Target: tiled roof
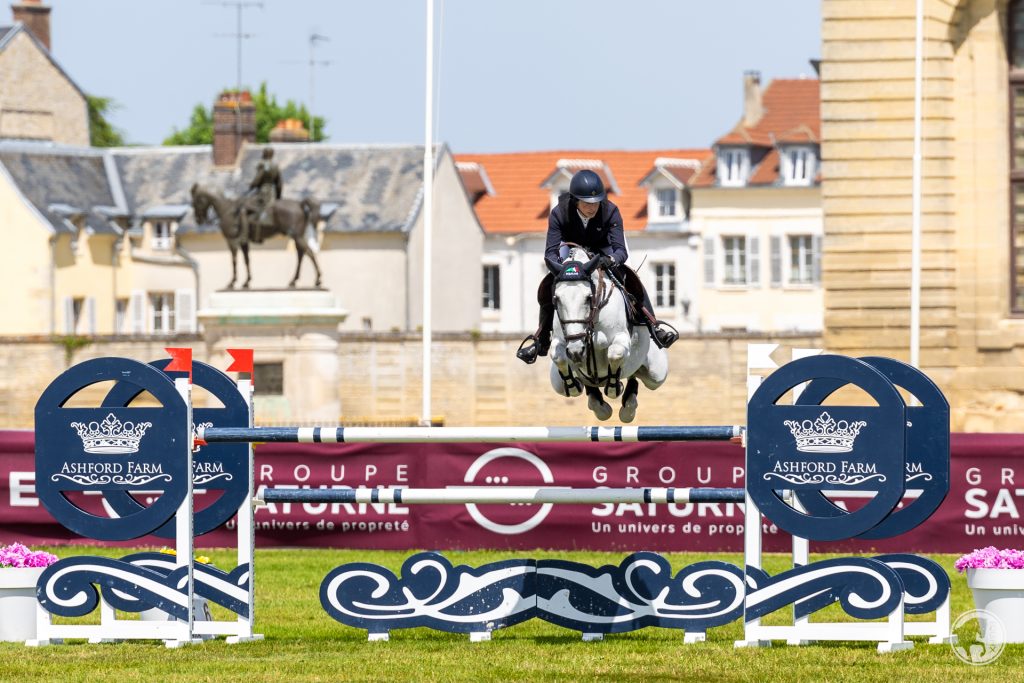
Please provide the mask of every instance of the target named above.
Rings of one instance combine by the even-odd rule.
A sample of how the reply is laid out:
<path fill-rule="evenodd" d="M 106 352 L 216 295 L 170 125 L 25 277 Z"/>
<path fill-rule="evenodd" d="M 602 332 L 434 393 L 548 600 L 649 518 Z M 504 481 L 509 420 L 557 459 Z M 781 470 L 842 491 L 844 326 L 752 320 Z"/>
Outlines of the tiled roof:
<path fill-rule="evenodd" d="M 283 143 L 270 145 L 275 151 L 274 159 L 281 169 L 285 198 L 300 199 L 307 196 L 338 206 L 326 223 L 325 230 L 332 232 L 402 232 L 411 228 L 410 218 L 417 214 L 422 188 L 422 146 L 348 146 L 319 143 Z M 190 187 L 197 182 L 236 197 L 247 190 L 265 145 L 245 145 L 236 168 L 222 169 L 213 167 L 210 146 L 122 149 L 114 153 L 130 211 L 140 215 L 156 206 L 190 204 Z M 212 225 L 196 226 L 190 211 L 181 222 L 180 231 L 211 232 L 218 229 Z"/>
<path fill-rule="evenodd" d="M 647 224 L 647 188 L 639 185 L 659 157 L 690 159 L 705 162 L 713 156 L 710 149 L 672 149 L 640 151 L 603 151 L 587 150 L 486 154 L 456 154 L 457 162 L 475 162 L 485 170 L 494 189 L 495 195 L 482 197 L 474 207 L 481 224 L 487 233 L 545 232 L 550 208 L 550 192 L 540 185 L 553 175 L 560 161 L 585 159 L 602 161 L 612 173 L 620 192 L 608 196 L 620 209 L 626 230 L 642 230 Z"/>
<path fill-rule="evenodd" d="M 770 185 L 778 182 L 780 161 L 776 144 L 818 144 L 820 140 L 820 82 L 816 79 L 776 79 L 769 84 L 762 94 L 764 114 L 753 126 L 744 126 L 741 121 L 728 133 L 716 141 L 716 145 L 748 145 L 752 147 L 751 156 L 752 169 L 748 185 Z M 716 185 L 715 164 L 709 164 L 704 174 L 690 182 L 695 187 L 708 187 Z"/>

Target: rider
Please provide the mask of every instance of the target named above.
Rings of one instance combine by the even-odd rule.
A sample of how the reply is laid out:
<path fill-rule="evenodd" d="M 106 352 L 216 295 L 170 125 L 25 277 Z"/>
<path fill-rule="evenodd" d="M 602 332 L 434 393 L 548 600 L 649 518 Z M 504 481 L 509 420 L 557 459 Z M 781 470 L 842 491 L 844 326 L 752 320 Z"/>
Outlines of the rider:
<path fill-rule="evenodd" d="M 640 290 L 639 278 L 625 265 L 628 255 L 623 234 L 623 223 L 618 207 L 606 197 L 605 189 L 599 175 L 591 170 L 581 170 L 574 174 L 570 182 L 569 192 L 561 194 L 556 206 L 549 215 L 545 254 L 545 261 L 562 263 L 564 244 L 569 243 L 582 246 L 601 255 L 600 265 L 610 269 L 620 282 L 633 281 Z M 537 357 L 547 355 L 553 326 L 554 306 L 551 295 L 554 276 L 550 273 L 542 280 L 538 293 L 540 308 L 538 331 L 526 337 L 516 356 L 528 364 L 534 363 Z M 643 307 L 637 312 L 658 346 L 666 349 L 678 338 L 678 334 L 669 324 L 656 320 L 648 294 L 642 290 Z"/>
<path fill-rule="evenodd" d="M 269 228 L 273 226 L 271 210 L 274 201 L 281 198 L 282 190 L 282 181 L 279 167 L 273 160 L 274 150 L 270 147 L 265 147 L 262 153 L 262 159 L 257 166 L 255 177 L 250 184 L 247 194 L 254 197 L 250 205 L 250 211 L 257 216 L 253 223 L 250 238 L 252 242 L 258 243 L 262 242 L 263 228 Z"/>

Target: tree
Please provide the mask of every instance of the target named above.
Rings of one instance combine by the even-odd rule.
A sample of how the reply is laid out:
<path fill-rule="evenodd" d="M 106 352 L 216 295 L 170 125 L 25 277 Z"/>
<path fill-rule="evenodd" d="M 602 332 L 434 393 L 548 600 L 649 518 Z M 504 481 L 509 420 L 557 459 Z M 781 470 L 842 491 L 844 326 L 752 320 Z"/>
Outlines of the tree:
<path fill-rule="evenodd" d="M 265 81 L 253 96 L 253 102 L 255 107 L 256 141 L 262 143 L 269 142 L 269 136 L 271 131 L 279 121 L 286 119 L 299 119 L 309 129 L 309 113 L 306 105 L 287 100 L 284 105 L 279 104 L 275 96 L 269 93 Z M 212 144 L 213 136 L 213 121 L 212 108 L 198 103 L 193 109 L 189 125 L 183 130 L 174 129 L 173 133 L 163 141 L 165 145 L 189 145 Z M 324 133 L 325 119 L 315 115 L 310 140 L 319 142 L 327 139 Z"/>
<path fill-rule="evenodd" d="M 110 124 L 106 119 L 107 113 L 118 107 L 112 98 L 86 95 L 87 103 L 90 137 L 91 144 L 95 147 L 108 147 L 121 146 L 125 145 L 122 132 Z"/>

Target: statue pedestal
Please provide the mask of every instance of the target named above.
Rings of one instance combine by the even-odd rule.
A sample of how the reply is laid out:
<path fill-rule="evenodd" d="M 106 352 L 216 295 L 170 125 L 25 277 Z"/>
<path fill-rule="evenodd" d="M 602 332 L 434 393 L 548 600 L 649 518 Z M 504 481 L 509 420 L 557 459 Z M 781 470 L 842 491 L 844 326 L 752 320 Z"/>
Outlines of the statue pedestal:
<path fill-rule="evenodd" d="M 197 316 L 203 328 L 210 358 L 227 357 L 226 348 L 253 348 L 255 364 L 279 365 L 283 375 L 283 390 L 280 394 L 268 393 L 257 381 L 255 399 L 257 421 L 262 424 L 337 423 L 341 414 L 339 391 L 339 325 L 348 316 L 331 292 L 317 289 L 275 289 L 271 290 L 225 290 L 211 293 L 207 306 L 198 311 Z"/>

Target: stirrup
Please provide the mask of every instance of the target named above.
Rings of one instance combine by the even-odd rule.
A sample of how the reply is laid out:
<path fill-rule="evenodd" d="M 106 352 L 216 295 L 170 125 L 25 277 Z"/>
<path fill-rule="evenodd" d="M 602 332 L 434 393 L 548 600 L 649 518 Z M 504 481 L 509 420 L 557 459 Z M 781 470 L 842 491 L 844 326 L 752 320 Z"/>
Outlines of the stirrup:
<path fill-rule="evenodd" d="M 537 359 L 539 355 L 545 355 L 540 353 L 541 349 L 541 345 L 537 336 L 531 334 L 524 339 L 517 350 L 516 356 L 526 364 L 533 364 Z"/>
<path fill-rule="evenodd" d="M 656 344 L 661 348 L 669 348 L 679 337 L 677 330 L 671 325 L 663 321 L 657 320 L 653 326 L 653 338 Z"/>

